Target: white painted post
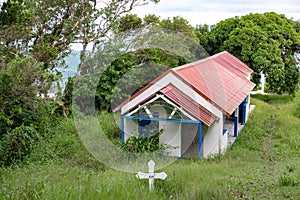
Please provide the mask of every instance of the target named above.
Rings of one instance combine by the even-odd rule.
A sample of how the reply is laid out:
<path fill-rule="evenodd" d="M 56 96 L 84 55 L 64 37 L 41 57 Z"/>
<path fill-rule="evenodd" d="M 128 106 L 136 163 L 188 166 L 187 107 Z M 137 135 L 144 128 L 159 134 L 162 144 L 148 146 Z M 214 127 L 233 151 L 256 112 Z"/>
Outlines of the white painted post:
<path fill-rule="evenodd" d="M 265 90 L 265 88 L 264 90 L 265 86 L 265 82 L 266 78 L 264 73 L 262 72 L 260 73 L 261 77 L 260 81 L 261 83 L 261 88 L 263 95 Z"/>
<path fill-rule="evenodd" d="M 167 176 L 168 175 L 164 172 L 160 173 L 154 173 L 155 162 L 152 160 L 151 159 L 148 163 L 149 173 L 145 173 L 139 172 L 137 173 L 136 177 L 140 179 L 149 179 L 149 187 L 150 191 L 154 190 L 154 179 L 160 179 L 165 180 Z"/>

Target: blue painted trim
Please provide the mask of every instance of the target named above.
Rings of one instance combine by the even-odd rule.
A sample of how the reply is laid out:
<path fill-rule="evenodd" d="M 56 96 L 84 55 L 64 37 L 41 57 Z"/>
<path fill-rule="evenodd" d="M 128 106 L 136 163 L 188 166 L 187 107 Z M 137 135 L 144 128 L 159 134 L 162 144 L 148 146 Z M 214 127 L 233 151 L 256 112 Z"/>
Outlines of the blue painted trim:
<path fill-rule="evenodd" d="M 126 119 L 122 118 L 121 119 L 121 136 L 122 144 L 126 143 L 125 142 L 125 135 L 124 124 L 124 120 Z"/>
<path fill-rule="evenodd" d="M 234 137 L 238 137 L 238 117 L 234 117 Z"/>
<path fill-rule="evenodd" d="M 223 135 L 225 135 L 228 130 L 227 129 L 223 129 Z"/>
<path fill-rule="evenodd" d="M 173 119 L 157 118 L 147 118 L 143 117 L 131 116 L 123 116 L 120 118 L 124 119 L 124 118 L 128 119 L 139 120 L 143 120 L 158 121 L 163 121 L 177 123 L 175 122 L 179 123 L 177 122 L 188 123 L 192 123 L 197 124 L 202 121 L 196 120 L 186 120 L 182 119 L 178 120 Z"/>
<path fill-rule="evenodd" d="M 203 126 L 201 120 L 199 123 L 199 149 L 198 158 L 202 158 L 203 156 L 203 150 L 202 145 L 203 147 L 202 141 L 203 137 L 202 128 Z"/>
<path fill-rule="evenodd" d="M 248 102 L 244 102 L 243 105 L 243 113 L 242 120 L 242 124 L 245 124 L 246 122 L 246 117 L 247 113 L 246 112 L 246 108 L 248 104 Z"/>

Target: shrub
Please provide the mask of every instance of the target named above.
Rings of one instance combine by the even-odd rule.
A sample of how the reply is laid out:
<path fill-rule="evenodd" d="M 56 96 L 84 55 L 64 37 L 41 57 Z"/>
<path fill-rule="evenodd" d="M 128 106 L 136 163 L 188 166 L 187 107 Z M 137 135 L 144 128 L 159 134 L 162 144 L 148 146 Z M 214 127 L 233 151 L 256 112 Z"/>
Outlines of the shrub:
<path fill-rule="evenodd" d="M 2 164 L 7 165 L 19 160 L 23 160 L 25 156 L 27 156 L 31 151 L 35 145 L 37 140 L 39 139 L 39 136 L 37 132 L 33 127 L 27 126 L 22 125 L 8 132 L 3 138 L 1 142 L 2 143 L 1 148 L 0 157 L 1 155 L 0 160 Z"/>
<path fill-rule="evenodd" d="M 17 58 L 8 63 L 6 67 L 0 69 L 0 114 L 0 138 L 2 138 L 10 129 L 14 129 L 22 125 L 29 125 L 39 120 L 39 115 L 35 114 L 40 111 L 36 108 L 36 104 L 39 99 L 37 95 L 48 90 L 48 84 L 45 78 L 49 75 L 41 69 L 41 63 L 37 62 L 33 57 L 28 56 L 23 58 Z"/>
<path fill-rule="evenodd" d="M 163 132 L 163 130 L 160 130 L 159 132 L 148 137 L 143 137 L 135 136 L 131 137 L 123 144 L 122 149 L 126 150 L 126 151 L 138 153 L 153 152 L 160 149 L 164 149 L 165 147 L 162 143 L 160 146 L 159 142 L 159 138 L 160 136 Z"/>
<path fill-rule="evenodd" d="M 116 121 L 116 120 L 120 120 L 120 116 L 117 116 L 118 115 L 116 114 L 110 113 L 105 111 L 101 111 L 98 117 L 101 128 L 105 135 L 111 140 L 116 139 L 116 138 L 119 139 L 121 138 L 121 131 L 119 125 L 120 125 L 120 121 Z M 117 115 L 115 116 L 113 115 Z"/>

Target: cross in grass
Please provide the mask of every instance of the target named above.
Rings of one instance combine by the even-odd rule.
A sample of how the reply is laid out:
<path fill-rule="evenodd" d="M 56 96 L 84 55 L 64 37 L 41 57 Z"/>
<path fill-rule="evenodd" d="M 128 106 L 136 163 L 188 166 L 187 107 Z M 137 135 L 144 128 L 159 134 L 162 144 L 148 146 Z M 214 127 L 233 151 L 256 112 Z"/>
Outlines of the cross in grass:
<path fill-rule="evenodd" d="M 154 173 L 155 162 L 152 160 L 151 159 L 148 163 L 149 173 L 145 173 L 139 172 L 137 173 L 136 177 L 140 179 L 149 179 L 149 189 L 152 191 L 154 188 L 154 179 L 158 179 L 165 180 L 167 176 L 168 175 L 164 172 L 160 173 Z"/>

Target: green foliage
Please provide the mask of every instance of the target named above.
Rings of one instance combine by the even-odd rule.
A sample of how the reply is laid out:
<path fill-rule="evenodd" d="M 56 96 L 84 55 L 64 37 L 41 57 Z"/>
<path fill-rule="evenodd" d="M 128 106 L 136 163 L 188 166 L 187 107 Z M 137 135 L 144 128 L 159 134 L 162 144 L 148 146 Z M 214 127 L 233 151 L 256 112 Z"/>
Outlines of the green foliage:
<path fill-rule="evenodd" d="M 139 90 L 171 67 L 176 67 L 185 64 L 190 61 L 194 61 L 196 57 L 203 57 L 201 50 L 197 45 L 197 38 L 192 27 L 185 19 L 178 17 L 166 20 L 160 22 L 158 17 L 154 15 L 150 15 L 144 20 L 144 24 L 141 25 L 141 19 L 134 15 L 125 15 L 119 22 L 120 26 L 115 35 L 108 40 L 102 40 L 97 42 L 97 48 L 94 53 L 89 56 L 84 64 L 84 69 L 81 68 L 82 73 L 88 76 L 82 76 L 77 79 L 76 91 L 80 91 L 76 96 L 76 104 L 87 113 L 91 113 L 94 106 L 98 110 L 106 110 L 110 111 Z M 147 26 L 147 31 L 132 30 L 132 29 Z M 91 95 L 94 91 L 96 86 L 95 103 L 91 99 Z M 97 80 L 99 85 L 90 85 Z M 128 47 L 130 50 L 124 52 Z M 160 34 L 153 34 L 156 32 Z"/>
<path fill-rule="evenodd" d="M 213 55 L 214 50 L 215 46 L 215 40 L 212 33 L 210 32 L 213 27 L 206 24 L 203 25 L 197 25 L 195 29 L 195 33 L 199 39 L 200 43 L 201 46 L 211 55 Z"/>
<path fill-rule="evenodd" d="M 184 59 L 179 56 L 175 55 L 171 55 L 164 51 L 160 49 L 151 48 L 147 48 L 142 50 L 138 50 L 135 52 L 129 52 L 124 54 L 119 57 L 109 65 L 102 75 L 99 81 L 99 85 L 97 86 L 96 95 L 95 105 L 97 109 L 102 109 L 110 111 L 112 109 L 111 106 L 116 106 L 129 97 L 128 95 L 130 95 L 134 93 L 143 87 L 148 83 L 153 80 L 160 75 L 170 67 L 175 67 L 186 63 L 185 59 Z M 95 58 L 98 56 L 96 54 Z"/>
<path fill-rule="evenodd" d="M 300 118 L 300 92 L 298 92 L 295 97 L 294 102 L 294 115 L 299 118 Z"/>
<path fill-rule="evenodd" d="M 190 25 L 188 21 L 182 17 L 176 16 L 176 17 L 165 19 L 163 19 L 160 23 L 160 27 L 172 30 L 177 31 L 187 36 L 192 39 L 198 43 L 199 41 L 198 37 L 196 36 L 194 27 Z"/>
<path fill-rule="evenodd" d="M 118 28 L 118 32 L 123 32 L 132 30 L 144 27 L 150 27 L 148 26 L 154 27 L 171 30 L 175 32 L 179 32 L 190 38 L 196 42 L 198 43 L 200 41 L 195 33 L 195 29 L 192 25 L 191 26 L 187 20 L 179 16 L 176 16 L 172 18 L 168 18 L 166 19 L 160 20 L 160 17 L 156 16 L 157 15 L 151 14 L 146 16 L 142 19 L 137 16 L 138 15 L 132 14 L 128 14 L 123 17 L 120 20 Z"/>
<path fill-rule="evenodd" d="M 51 103 L 41 102 L 37 101 L 34 106 L 34 112 L 30 113 L 33 116 L 22 119 L 24 123 L 19 126 L 14 127 L 18 122 L 13 122 L 11 126 L 6 128 L 6 130 L 1 134 L 0 143 L 0 163 L 4 165 L 8 165 L 22 161 L 25 158 L 31 157 L 33 152 L 35 152 L 37 146 L 41 145 L 49 136 L 53 134 L 53 130 L 56 125 L 60 119 L 60 117 L 56 115 L 51 114 L 52 107 Z"/>
<path fill-rule="evenodd" d="M 2 141 L 1 152 L 1 162 L 6 165 L 21 160 L 28 155 L 39 141 L 39 139 L 48 133 L 57 119 L 53 116 L 51 116 L 51 103 L 41 99 L 38 95 L 46 89 L 47 78 L 50 74 L 41 69 L 42 64 L 30 56 L 23 58 L 16 58 L 9 62 L 6 68 L 0 68 L 0 119 L 0 140 Z"/>
<path fill-rule="evenodd" d="M 286 93 L 294 94 L 297 91 L 299 82 L 299 68 L 296 64 L 295 53 L 299 53 L 300 39 L 300 33 L 297 27 L 297 23 L 291 20 L 287 19 L 284 15 L 280 15 L 273 12 L 260 14 L 250 14 L 240 17 L 235 17 L 222 21 L 211 28 L 199 26 L 196 31 L 201 43 L 210 54 L 214 54 L 226 50 L 234 55 L 254 70 L 252 79 L 255 83 L 259 83 L 260 76 L 260 72 L 266 73 L 267 77 L 268 92 L 279 93 L 277 94 Z"/>
<path fill-rule="evenodd" d="M 67 86 L 65 96 L 54 103 L 41 100 L 40 96 L 46 95 L 52 83 L 57 77 L 50 71 L 58 64 L 62 64 L 62 59 L 70 53 L 70 44 L 74 42 L 81 43 L 85 45 L 98 39 L 105 36 L 117 23 L 119 17 L 124 13 L 129 12 L 133 8 L 149 1 L 131 0 L 120 0 L 112 1 L 104 6 L 98 7 L 96 1 L 91 1 L 87 0 L 81 1 L 75 0 L 65 1 L 39 0 L 35 1 L 29 0 L 7 0 L 1 5 L 0 16 L 0 52 L 1 56 L 0 67 L 0 140 L 3 139 L 4 148 L 10 148 L 10 150 L 4 149 L 6 154 L 3 162 L 10 163 L 16 160 L 21 159 L 30 152 L 31 146 L 27 148 L 27 143 L 23 142 L 25 146 L 8 147 L 11 145 L 15 145 L 15 141 L 21 141 L 30 138 L 26 136 L 27 132 L 22 129 L 23 126 L 27 127 L 31 127 L 38 131 L 43 138 L 55 124 L 54 116 L 58 118 L 61 117 L 56 113 L 61 113 L 66 117 L 70 115 L 69 109 L 72 102 L 71 95 L 73 87 Z M 11 134 L 17 139 L 10 139 L 12 142 L 7 141 Z M 37 143 L 37 140 L 29 140 L 33 143 Z M 156 3 L 159 0 L 148 0 Z M 74 85 L 71 81 L 69 85 Z"/>
<path fill-rule="evenodd" d="M 163 149 L 166 147 L 162 144 L 159 144 L 159 139 L 160 135 L 164 132 L 161 129 L 158 133 L 154 133 L 147 137 L 148 136 L 135 136 L 131 137 L 122 145 L 122 149 L 130 152 L 141 153 L 149 152 L 153 152 L 157 150 Z"/>
<path fill-rule="evenodd" d="M 64 1 L 42 0 L 8 0 L 1 5 L 0 16 L 0 51 L 3 56 L 1 60 L 3 65 L 5 65 L 17 56 L 29 54 L 37 60 L 43 63 L 43 69 L 53 69 L 57 64 L 61 64 L 63 58 L 70 53 L 70 45 L 73 43 L 81 43 L 83 46 L 82 61 L 85 61 L 86 49 L 88 44 L 106 36 L 108 32 L 115 29 L 122 14 L 126 13 L 137 7 L 149 2 L 157 3 L 160 0 L 116 0 L 103 4 L 99 2 L 91 0 L 86 0 L 82 1 L 76 0 Z"/>
<path fill-rule="evenodd" d="M 10 131 L 6 134 L 3 137 L 1 143 L 2 143 L 0 151 L 0 163 L 3 165 L 8 165 L 16 161 L 22 161 L 26 155 L 27 157 L 36 144 L 36 141 L 39 140 L 39 135 L 36 130 L 32 127 L 22 125 L 22 126 L 16 128 Z"/>
<path fill-rule="evenodd" d="M 250 96 L 256 99 L 258 99 L 265 102 L 269 104 L 276 105 L 281 104 L 285 104 L 293 102 L 293 101 L 295 97 L 291 95 L 268 95 L 258 94 L 254 94 L 256 95 L 252 95 Z"/>
<path fill-rule="evenodd" d="M 42 164 L 47 165 L 47 163 L 65 163 L 69 166 L 75 167 L 78 166 L 88 169 L 97 171 L 101 171 L 105 170 L 105 166 L 93 157 L 87 150 L 82 143 L 78 134 L 75 127 L 73 119 L 61 117 L 58 123 L 57 123 L 51 127 L 51 131 L 49 131 L 47 135 L 44 136 L 39 139 L 38 143 L 35 144 L 35 147 L 25 161 L 27 163 L 33 163 L 37 165 Z"/>
<path fill-rule="evenodd" d="M 150 15 L 146 15 L 143 19 L 143 21 L 145 26 L 151 26 L 158 25 L 160 22 L 160 17 L 159 17 L 154 14 L 148 14 Z"/>
<path fill-rule="evenodd" d="M 140 18 L 135 14 L 128 14 L 120 18 L 120 24 L 118 26 L 118 31 L 122 32 L 127 31 L 134 29 L 137 29 L 142 27 L 142 19 Z"/>
<path fill-rule="evenodd" d="M 40 63 L 31 57 L 24 58 L 18 58 L 11 61 L 6 68 L 0 68 L 0 102 L 1 100 L 0 109 L 0 138 L 8 129 L 13 129 L 23 124 L 28 125 L 35 121 L 36 113 L 38 112 L 36 108 L 36 102 L 38 101 L 37 94 L 45 89 L 42 85 L 36 83 L 39 81 L 44 81 L 43 77 L 47 76 L 47 73 L 43 72 L 40 68 Z"/>
<path fill-rule="evenodd" d="M 99 117 L 98 117 L 101 128 L 105 135 L 111 140 L 119 140 L 121 137 L 120 123 L 120 114 L 115 113 L 117 114 L 106 112 L 107 111 L 102 111 L 99 113 Z"/>

